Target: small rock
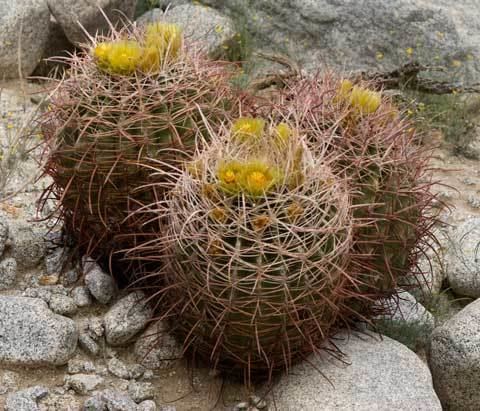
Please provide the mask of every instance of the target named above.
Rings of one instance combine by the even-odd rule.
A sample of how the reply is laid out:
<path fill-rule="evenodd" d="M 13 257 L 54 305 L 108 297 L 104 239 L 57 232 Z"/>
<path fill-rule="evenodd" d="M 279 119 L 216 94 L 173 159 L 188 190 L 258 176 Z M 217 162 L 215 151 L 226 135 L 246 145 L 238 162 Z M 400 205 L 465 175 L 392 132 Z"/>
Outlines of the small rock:
<path fill-rule="evenodd" d="M 20 379 L 20 375 L 18 373 L 7 370 L 3 370 L 0 376 L 0 395 L 3 395 L 7 393 L 17 389 L 18 387 L 18 383 Z"/>
<path fill-rule="evenodd" d="M 30 298 L 6 296 L 0 296 L 0 328 L 1 332 L 0 345 L 0 363 L 6 364 L 35 366 L 46 365 L 64 365 L 70 358 L 76 349 L 78 333 L 75 323 L 70 319 L 51 312 L 43 300 Z"/>
<path fill-rule="evenodd" d="M 238 403 L 233 407 L 233 411 L 250 411 L 250 407 L 251 408 L 249 403 L 245 401 Z"/>
<path fill-rule="evenodd" d="M 4 251 L 9 234 L 9 226 L 6 217 L 2 216 L 0 216 L 0 257 L 1 257 Z"/>
<path fill-rule="evenodd" d="M 101 394 L 101 398 L 105 401 L 107 405 L 107 409 L 110 411 L 129 411 L 136 410 L 137 406 L 135 402 L 122 392 L 116 391 L 110 389 L 106 389 Z"/>
<path fill-rule="evenodd" d="M 17 262 L 19 268 L 26 269 L 35 268 L 45 255 L 46 248 L 45 243 L 41 234 L 35 231 L 29 226 L 22 226 L 12 227 L 11 226 L 12 236 L 14 240 L 13 255 Z"/>
<path fill-rule="evenodd" d="M 107 365 L 110 373 L 120 378 L 127 379 L 129 379 L 131 376 L 130 372 L 127 367 L 123 362 L 118 359 L 114 357 L 109 360 Z"/>
<path fill-rule="evenodd" d="M 96 395 L 89 398 L 85 401 L 83 407 L 83 411 L 107 411 L 107 405 L 106 401 L 102 398 L 101 394 L 96 394 Z"/>
<path fill-rule="evenodd" d="M 102 271 L 100 267 L 96 264 L 94 264 L 93 267 L 89 267 L 89 269 L 86 273 L 85 278 L 85 283 L 88 289 L 95 299 L 99 302 L 103 304 L 107 304 L 111 300 L 115 293 L 115 286 L 113 278 L 109 275 Z"/>
<path fill-rule="evenodd" d="M 166 332 L 166 328 L 164 324 L 160 322 L 157 322 L 150 325 L 137 340 L 134 347 L 134 352 L 137 359 L 142 365 L 149 369 L 162 369 L 169 368 L 175 363 L 175 359 L 182 357 L 182 347 L 177 343 L 173 337 Z"/>
<path fill-rule="evenodd" d="M 73 389 L 77 394 L 84 395 L 91 391 L 95 389 L 104 382 L 103 378 L 96 375 L 84 374 L 77 374 L 73 375 L 67 375 L 64 380 L 65 386 L 68 389 Z"/>
<path fill-rule="evenodd" d="M 64 248 L 56 248 L 45 256 L 45 266 L 47 275 L 54 275 L 58 277 L 61 273 L 64 265 L 66 262 L 66 253 Z"/>
<path fill-rule="evenodd" d="M 140 402 L 137 407 L 137 411 L 157 411 L 157 407 L 154 401 L 150 400 Z"/>
<path fill-rule="evenodd" d="M 154 387 L 152 383 L 146 382 L 142 382 L 130 381 L 128 385 L 128 393 L 133 400 L 137 403 L 139 403 L 145 400 L 149 400 L 154 398 Z"/>
<path fill-rule="evenodd" d="M 471 208 L 478 209 L 480 208 L 480 199 L 478 196 L 474 195 L 469 195 L 467 202 Z"/>
<path fill-rule="evenodd" d="M 58 314 L 63 315 L 70 316 L 76 313 L 78 308 L 73 298 L 66 296 L 58 294 L 53 294 L 50 299 L 49 304 L 51 310 Z"/>
<path fill-rule="evenodd" d="M 62 275 L 62 282 L 64 286 L 71 286 L 75 284 L 79 279 L 79 274 L 77 269 L 73 268 L 68 270 Z"/>
<path fill-rule="evenodd" d="M 143 376 L 146 370 L 144 369 L 146 368 L 139 364 L 134 364 L 133 366 L 129 367 L 130 378 L 134 379 L 138 379 Z"/>
<path fill-rule="evenodd" d="M 75 303 L 78 307 L 85 307 L 89 306 L 92 302 L 91 296 L 89 292 L 87 287 L 83 286 L 78 286 L 73 289 L 71 295 Z"/>
<path fill-rule="evenodd" d="M 153 312 L 149 306 L 145 304 L 145 295 L 141 292 L 134 292 L 121 299 L 111 307 L 104 317 L 105 331 L 106 340 L 111 345 L 121 345 L 128 342 L 139 332 L 144 329 L 148 321 L 152 318 Z"/>
<path fill-rule="evenodd" d="M 87 327 L 88 330 L 90 335 L 94 340 L 98 340 L 100 338 L 104 335 L 104 327 L 103 323 L 101 319 L 96 317 L 93 317 L 88 320 Z"/>
<path fill-rule="evenodd" d="M 81 348 L 85 350 L 88 353 L 95 356 L 99 354 L 100 350 L 100 348 L 96 342 L 92 339 L 88 333 L 84 332 L 80 332 L 79 339 L 78 337 L 78 342 Z"/>
<path fill-rule="evenodd" d="M 7 289 L 11 287 L 15 282 L 16 277 L 17 273 L 17 261 L 13 258 L 4 258 L 0 263 L 0 290 Z"/>
<path fill-rule="evenodd" d="M 40 386 L 36 386 L 24 390 L 18 391 L 14 393 L 8 395 L 6 400 L 5 407 L 5 411 L 40 411 L 37 401 L 45 397 L 49 392 L 47 388 Z"/>
<path fill-rule="evenodd" d="M 90 373 L 94 373 L 96 369 L 94 364 L 93 363 L 89 361 L 85 361 L 76 359 L 73 359 L 68 361 L 68 365 L 67 369 L 69 374 Z"/>

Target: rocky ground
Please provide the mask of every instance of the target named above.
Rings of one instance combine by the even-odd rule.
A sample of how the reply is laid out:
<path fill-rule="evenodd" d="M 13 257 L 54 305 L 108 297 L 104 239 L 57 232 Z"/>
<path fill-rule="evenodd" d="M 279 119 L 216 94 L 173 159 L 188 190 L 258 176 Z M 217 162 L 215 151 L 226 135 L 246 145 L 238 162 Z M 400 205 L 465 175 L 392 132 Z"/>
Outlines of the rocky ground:
<path fill-rule="evenodd" d="M 336 343 L 344 353 L 343 362 L 330 358 L 310 360 L 291 369 L 289 375 L 280 376 L 271 387 L 258 386 L 255 393 L 245 391 L 243 384 L 227 381 L 205 369 L 188 367 L 176 342 L 153 317 L 149 308 L 139 303 L 142 294 L 117 289 L 109 276 L 91 261 L 72 262 L 58 226 L 42 218 L 56 206 L 49 202 L 38 216 L 36 203 L 49 181 L 45 178 L 38 179 L 41 135 L 27 132 L 30 119 L 45 108 L 43 83 L 14 80 L 0 83 L 0 214 L 0 408 L 11 411 L 59 410 L 259 410 L 351 410 L 391 409 L 400 410 L 478 410 L 480 375 L 480 269 L 478 258 L 480 239 L 480 161 L 452 155 L 451 147 L 437 131 L 427 134 L 425 143 L 441 143 L 432 160 L 439 198 L 452 207 L 439 213 L 444 224 L 437 227 L 438 245 L 420 265 L 432 274 L 428 277 L 429 287 L 403 294 L 398 309 L 392 318 L 378 319 L 384 338 L 337 335 Z M 258 38 L 261 51 L 287 51 L 303 56 L 306 67 L 323 58 L 332 66 L 351 61 L 354 69 L 369 67 L 390 70 L 417 56 L 423 61 L 441 61 L 468 83 L 480 72 L 477 60 L 479 30 L 471 0 L 461 0 L 452 14 L 450 2 L 414 1 L 403 4 L 393 16 L 389 7 L 377 7 L 375 1 L 366 1 L 362 10 L 352 3 L 348 11 L 327 1 L 294 3 L 295 12 L 278 3 L 262 0 L 256 9 L 237 9 L 233 2 L 204 1 L 214 8 L 194 2 L 181 0 L 158 2 L 164 8 L 171 3 L 170 20 L 186 26 L 187 36 L 204 42 L 212 56 L 219 56 L 246 39 L 237 32 L 240 12 L 248 18 L 248 29 Z M 14 13 L 0 15 L 3 30 L 0 34 L 0 68 L 5 78 L 44 72 L 51 66 L 38 66 L 38 59 L 72 48 L 84 39 L 63 2 L 29 0 L 22 3 L 22 12 L 31 11 L 22 42 L 28 45 L 24 54 L 11 53 L 11 44 L 18 44 L 18 25 Z M 106 26 L 86 4 L 75 10 L 80 21 L 91 32 Z M 132 18 L 135 0 L 108 0 L 108 4 Z M 140 17 L 139 25 L 162 17 L 161 8 Z M 400 27 L 409 36 L 394 36 L 387 24 Z M 480 147 L 480 130 L 472 142 Z M 0 0 L 0 10 L 10 2 Z M 362 36 L 352 35 L 363 27 Z M 375 25 L 382 30 L 368 30 Z M 322 43 L 317 38 L 331 39 Z"/>

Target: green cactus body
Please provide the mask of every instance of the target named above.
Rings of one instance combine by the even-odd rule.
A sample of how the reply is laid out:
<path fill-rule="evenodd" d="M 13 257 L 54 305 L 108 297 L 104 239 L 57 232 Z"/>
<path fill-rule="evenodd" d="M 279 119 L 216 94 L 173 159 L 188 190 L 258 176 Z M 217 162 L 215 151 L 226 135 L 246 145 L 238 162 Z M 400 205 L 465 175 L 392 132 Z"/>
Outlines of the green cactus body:
<path fill-rule="evenodd" d="M 45 170 L 53 179 L 53 183 L 46 193 L 60 200 L 60 208 L 67 230 L 78 240 L 81 250 L 95 257 L 118 260 L 124 257 L 121 250 L 130 248 L 137 244 L 141 235 L 154 227 L 158 229 L 158 221 L 145 211 L 132 216 L 133 212 L 155 201 L 161 201 L 168 186 L 162 173 L 153 173 L 149 167 L 161 165 L 166 169 L 177 166 L 192 155 L 196 148 L 196 140 L 208 138 L 204 125 L 205 118 L 213 125 L 221 123 L 237 105 L 228 87 L 229 70 L 224 64 L 208 61 L 194 49 L 178 51 L 174 59 L 154 65 L 155 71 L 143 72 L 139 69 L 132 72 L 126 70 L 135 67 L 134 61 L 128 60 L 116 50 L 115 58 L 121 60 L 112 62 L 112 67 L 121 67 L 121 72 L 117 73 L 108 68 L 108 52 L 115 44 L 114 40 L 94 45 L 94 52 L 75 55 L 68 60 L 71 66 L 68 76 L 60 82 L 52 98 L 50 109 L 42 120 L 47 149 Z M 141 47 L 133 40 L 119 44 L 128 55 L 128 47 L 134 47 L 133 57 L 140 59 Z M 132 29 L 128 34 L 116 33 L 111 37 L 122 36 L 138 40 L 143 34 Z"/>
<path fill-rule="evenodd" d="M 369 90 L 369 85 L 358 86 L 331 73 L 327 73 L 313 78 L 305 78 L 289 84 L 278 105 L 272 108 L 281 118 L 286 117 L 300 126 L 299 130 L 307 136 L 311 150 L 322 153 L 327 152 L 335 159 L 332 164 L 333 169 L 348 179 L 352 197 L 354 225 L 350 265 L 347 272 L 358 280 L 349 303 L 351 313 L 362 319 L 372 318 L 369 312 L 376 300 L 396 293 L 399 287 L 411 284 L 409 277 L 418 254 L 432 242 L 430 230 L 435 221 L 430 205 L 434 197 L 430 190 L 431 182 L 426 165 L 429 155 L 417 144 L 414 131 L 388 99 L 377 92 Z"/>
<path fill-rule="evenodd" d="M 261 160 L 282 169 L 279 180 L 260 195 L 252 195 L 251 185 L 237 191 L 222 184 L 221 178 L 234 178 L 226 171 L 218 172 L 226 158 L 236 160 L 232 169 L 251 167 L 255 170 L 266 170 L 257 164 L 241 166 L 241 162 L 257 151 L 242 142 L 239 147 L 227 139 L 214 142 L 196 159 L 203 165 L 201 173 L 183 172 L 168 202 L 170 229 L 169 236 L 172 247 L 166 276 L 171 305 L 175 307 L 172 320 L 173 330 L 188 349 L 217 368 L 242 371 L 248 381 L 254 373 L 266 373 L 287 367 L 320 347 L 332 331 L 342 304 L 341 291 L 349 280 L 343 273 L 348 263 L 348 251 L 351 246 L 351 222 L 350 199 L 345 182 L 335 177 L 326 161 L 308 155 L 306 146 L 299 140 L 294 147 L 276 151 L 273 143 L 256 138 L 254 143 L 262 148 L 269 147 L 269 157 Z M 295 171 L 303 175 L 302 182 L 293 187 L 288 177 Z M 304 153 L 301 167 L 298 160 L 299 145 Z M 251 175 L 262 181 L 259 171 L 252 171 Z"/>

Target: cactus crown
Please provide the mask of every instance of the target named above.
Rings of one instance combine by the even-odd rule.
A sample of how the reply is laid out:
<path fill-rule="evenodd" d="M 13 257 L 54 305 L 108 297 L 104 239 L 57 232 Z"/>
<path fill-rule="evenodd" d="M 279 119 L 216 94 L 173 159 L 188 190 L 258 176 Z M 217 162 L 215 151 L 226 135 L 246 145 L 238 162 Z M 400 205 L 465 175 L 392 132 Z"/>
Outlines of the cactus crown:
<path fill-rule="evenodd" d="M 182 32 L 178 25 L 163 23 L 159 22 L 148 25 L 142 34 L 139 39 L 124 39 L 100 42 L 93 47 L 92 53 L 99 68 L 112 74 L 123 75 L 131 75 L 137 71 L 146 72 L 157 72 L 161 70 L 163 64 L 167 64 L 174 61 L 178 56 L 181 50 L 183 41 Z"/>

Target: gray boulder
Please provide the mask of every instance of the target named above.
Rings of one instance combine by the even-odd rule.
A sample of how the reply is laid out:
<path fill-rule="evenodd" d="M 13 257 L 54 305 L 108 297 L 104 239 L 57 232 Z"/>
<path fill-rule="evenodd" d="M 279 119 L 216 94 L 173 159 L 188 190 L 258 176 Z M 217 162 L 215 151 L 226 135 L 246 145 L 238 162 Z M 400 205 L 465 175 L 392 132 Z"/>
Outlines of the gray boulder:
<path fill-rule="evenodd" d="M 46 47 L 50 31 L 50 13 L 45 0 L 24 0 L 20 1 L 0 0 L 0 76 L 0 80 L 14 78 L 18 78 L 20 73 L 22 77 L 28 76 L 32 73 L 39 62 Z"/>
<path fill-rule="evenodd" d="M 450 235 L 450 243 L 445 255 L 445 267 L 449 284 L 452 290 L 458 295 L 476 298 L 480 297 L 480 217 L 474 217 L 468 219 L 458 226 L 454 232 Z"/>
<path fill-rule="evenodd" d="M 62 28 L 69 41 L 73 44 L 81 44 L 88 40 L 83 31 L 81 25 L 90 35 L 94 35 L 98 32 L 107 32 L 109 29 L 109 24 L 99 9 L 100 7 L 114 26 L 120 26 L 125 19 L 133 19 L 136 5 L 136 0 L 97 0 L 94 2 L 87 0 L 65 0 L 61 1 L 55 0 L 47 0 L 48 5 L 53 15 Z"/>
<path fill-rule="evenodd" d="M 354 336 L 346 337 L 342 334 L 335 343 L 345 355 L 345 363 L 326 357 L 323 361 L 314 356 L 290 369 L 288 375 L 283 375 L 273 389 L 277 409 L 293 411 L 308 410 L 354 410 L 358 411 L 381 410 L 427 411 L 442 410 L 440 402 L 433 388 L 431 376 L 427 366 L 411 351 L 401 344 L 386 337 L 381 340 L 363 336 Z"/>
<path fill-rule="evenodd" d="M 74 322 L 70 319 L 52 313 L 45 302 L 39 299 L 20 297 L 0 296 L 0 364 L 33 366 L 48 365 L 64 365 L 74 353 L 77 344 L 78 332 Z"/>
<path fill-rule="evenodd" d="M 138 291 L 130 294 L 116 302 L 104 316 L 104 324 L 106 340 L 110 345 L 121 345 L 127 343 L 138 333 L 144 329 L 153 314 L 152 310 L 145 302 L 146 297 L 143 293 Z"/>
<path fill-rule="evenodd" d="M 203 44 L 207 52 L 211 55 L 216 56 L 222 54 L 229 45 L 234 39 L 236 34 L 232 20 L 228 17 L 211 8 L 190 4 L 185 4 L 170 8 L 165 14 L 160 8 L 154 9 L 146 13 L 137 20 L 138 25 L 143 25 L 158 21 L 165 21 L 171 23 L 177 24 L 183 28 L 185 39 Z"/>
<path fill-rule="evenodd" d="M 242 0 L 206 0 L 201 1 L 243 21 L 257 43 L 257 47 L 264 50 L 285 53 L 301 63 L 306 69 L 315 69 L 322 65 L 344 70 L 365 70 L 372 69 L 387 71 L 397 68 L 414 59 L 422 63 L 445 66 L 445 72 L 436 74 L 441 78 L 451 81 L 453 76 L 469 84 L 478 82 L 480 78 L 480 66 L 478 59 L 480 52 L 480 11 L 477 0 L 389 0 L 352 0 L 344 1 L 322 0 L 258 0 L 253 3 Z"/>
<path fill-rule="evenodd" d="M 470 304 L 440 327 L 436 328 L 431 337 L 429 352 L 429 363 L 433 378 L 435 388 L 445 408 L 449 410 L 468 411 L 478 410 L 480 399 L 480 392 L 478 388 L 480 384 L 480 299 Z"/>

